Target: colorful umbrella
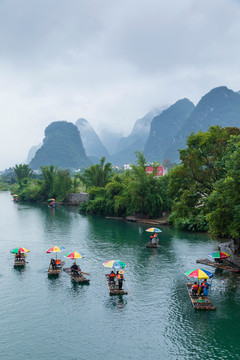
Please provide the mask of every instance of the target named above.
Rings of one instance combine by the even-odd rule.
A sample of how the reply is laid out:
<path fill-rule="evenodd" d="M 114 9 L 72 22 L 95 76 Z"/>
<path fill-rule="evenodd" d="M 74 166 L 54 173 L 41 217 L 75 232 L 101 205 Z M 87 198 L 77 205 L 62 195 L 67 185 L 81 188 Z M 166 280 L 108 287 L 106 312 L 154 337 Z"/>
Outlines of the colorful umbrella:
<path fill-rule="evenodd" d="M 20 253 L 18 252 L 25 253 L 29 252 L 31 251 L 23 247 L 17 247 L 17 248 L 10 250 L 10 252 L 15 254 Z"/>
<path fill-rule="evenodd" d="M 200 279 L 208 279 L 214 276 L 213 275 L 213 274 L 208 271 L 204 269 L 196 268 L 198 269 L 191 270 L 185 273 L 186 276 L 191 277 L 197 278 Z"/>
<path fill-rule="evenodd" d="M 57 258 L 57 252 L 60 252 L 66 249 L 62 246 L 57 247 L 59 246 L 53 246 L 55 247 L 52 247 L 47 250 L 46 249 L 46 253 L 56 253 L 56 260 Z"/>
<path fill-rule="evenodd" d="M 59 246 L 54 246 L 52 247 L 47 250 L 46 249 L 46 253 L 53 253 L 54 251 L 54 253 L 63 251 L 64 250 L 66 249 L 62 246 L 57 247 Z"/>
<path fill-rule="evenodd" d="M 64 257 L 69 258 L 73 260 L 78 258 L 82 258 L 86 256 L 85 254 L 76 252 L 76 251 L 69 253 L 65 255 L 64 256 Z"/>
<path fill-rule="evenodd" d="M 16 194 L 14 194 L 13 197 L 18 197 L 18 195 Z"/>
<path fill-rule="evenodd" d="M 163 231 L 157 228 L 155 228 L 151 227 L 153 228 L 149 228 L 146 230 L 144 230 L 148 232 L 159 233 Z"/>
<path fill-rule="evenodd" d="M 51 198 L 52 199 L 48 199 L 48 201 L 55 201 L 55 199 Z"/>
<path fill-rule="evenodd" d="M 215 252 L 211 254 L 210 255 L 210 256 L 216 259 L 225 259 L 231 256 L 229 255 L 231 254 L 229 254 L 225 252 L 217 251 L 219 252 Z"/>
<path fill-rule="evenodd" d="M 106 267 L 110 268 L 123 269 L 126 265 L 126 264 L 119 260 L 109 260 L 111 261 L 107 261 L 103 263 L 103 266 Z"/>

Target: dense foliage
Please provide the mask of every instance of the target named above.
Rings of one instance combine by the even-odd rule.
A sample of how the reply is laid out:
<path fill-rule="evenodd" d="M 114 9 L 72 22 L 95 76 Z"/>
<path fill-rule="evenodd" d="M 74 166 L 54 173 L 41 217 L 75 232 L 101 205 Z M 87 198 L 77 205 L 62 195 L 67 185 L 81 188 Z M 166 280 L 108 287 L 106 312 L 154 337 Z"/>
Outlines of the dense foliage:
<path fill-rule="evenodd" d="M 146 169 L 146 161 L 142 153 L 137 153 L 137 165 L 132 165 L 132 171 L 128 171 L 121 175 L 117 174 L 108 178 L 108 181 L 105 186 L 97 185 L 95 181 L 89 192 L 89 201 L 80 206 L 80 212 L 94 213 L 113 216 L 140 215 L 154 217 L 159 217 L 163 211 L 169 210 L 170 204 L 166 193 L 167 189 L 168 177 L 156 177 L 157 168 L 158 164 L 156 164 L 154 172 L 151 174 L 147 174 Z"/>
<path fill-rule="evenodd" d="M 72 181 L 69 172 L 66 170 L 61 170 L 56 167 L 52 165 L 50 167 L 46 166 L 41 168 L 42 172 L 42 179 L 30 179 L 31 169 L 25 164 L 14 167 L 16 174 L 17 180 L 16 184 L 12 186 L 11 191 L 17 194 L 20 201 L 45 201 L 52 197 L 56 198 L 59 201 L 65 201 L 67 194 L 71 192 L 72 188 Z M 22 170 L 25 169 L 25 172 Z"/>
<path fill-rule="evenodd" d="M 79 176 L 80 179 L 86 187 L 88 189 L 95 186 L 98 187 L 104 187 L 108 182 L 111 176 L 112 172 L 111 163 L 109 163 L 109 162 L 105 164 L 105 157 L 102 157 L 99 164 L 96 164 L 85 170 L 82 176 Z"/>
<path fill-rule="evenodd" d="M 209 231 L 215 237 L 230 237 L 238 238 L 240 235 L 240 186 L 240 130 L 237 128 L 223 128 L 216 126 L 210 128 L 208 132 L 199 132 L 188 137 L 187 144 L 187 149 L 180 151 L 181 164 L 175 167 L 170 174 L 170 180 L 168 192 L 169 197 L 173 200 L 172 212 L 170 219 L 175 226 L 184 229 L 196 231 Z"/>

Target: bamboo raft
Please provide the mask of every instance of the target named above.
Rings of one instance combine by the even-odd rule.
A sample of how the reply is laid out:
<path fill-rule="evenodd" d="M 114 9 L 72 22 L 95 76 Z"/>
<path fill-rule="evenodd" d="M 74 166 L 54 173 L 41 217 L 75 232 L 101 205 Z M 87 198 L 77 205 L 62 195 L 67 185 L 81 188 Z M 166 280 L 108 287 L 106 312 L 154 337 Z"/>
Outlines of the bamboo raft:
<path fill-rule="evenodd" d="M 25 266 L 26 262 L 24 258 L 20 259 L 15 258 L 14 261 L 14 267 L 21 267 Z"/>
<path fill-rule="evenodd" d="M 192 303 L 194 309 L 197 310 L 215 310 L 216 308 L 211 302 L 208 298 L 207 296 L 199 295 L 192 295 L 192 289 L 191 291 L 192 285 L 193 284 L 189 283 L 187 285 L 186 283 L 187 290 Z"/>
<path fill-rule="evenodd" d="M 48 275 L 59 275 L 65 262 L 64 262 L 60 260 L 55 260 L 56 262 L 56 268 L 54 269 L 52 268 L 51 261 L 48 269 Z"/>
<path fill-rule="evenodd" d="M 228 270 L 234 272 L 240 272 L 240 268 L 238 266 L 229 264 L 229 265 L 219 263 L 212 261 L 208 259 L 200 259 L 195 261 L 197 262 L 195 263 L 199 263 L 210 266 L 217 268 L 223 269 L 224 270 Z"/>
<path fill-rule="evenodd" d="M 109 290 L 109 294 L 112 295 L 126 295 L 128 294 L 124 289 L 120 289 L 119 290 L 118 285 L 114 284 L 111 284 L 109 281 L 109 275 L 107 274 L 105 274 Z"/>
<path fill-rule="evenodd" d="M 82 275 L 81 271 L 76 274 L 72 272 L 71 268 L 63 268 L 63 272 L 64 270 L 75 282 L 80 283 L 89 283 L 90 281 L 90 279 L 88 279 Z"/>
<path fill-rule="evenodd" d="M 152 243 L 150 240 L 149 242 L 146 246 L 146 248 L 158 248 L 159 247 L 158 242 L 159 244 L 159 240 L 157 240 L 156 243 Z"/>

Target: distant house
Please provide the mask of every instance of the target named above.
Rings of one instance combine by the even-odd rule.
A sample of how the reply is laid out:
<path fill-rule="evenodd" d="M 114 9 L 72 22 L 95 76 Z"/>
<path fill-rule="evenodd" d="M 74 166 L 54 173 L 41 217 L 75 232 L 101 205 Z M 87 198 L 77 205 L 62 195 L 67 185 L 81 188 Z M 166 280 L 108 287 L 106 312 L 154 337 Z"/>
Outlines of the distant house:
<path fill-rule="evenodd" d="M 132 170 L 131 164 L 123 164 L 123 169 L 126 170 Z"/>
<path fill-rule="evenodd" d="M 166 174 L 167 174 L 167 168 L 162 167 L 164 166 L 161 166 L 157 167 L 157 172 L 156 176 L 162 176 Z M 149 174 L 153 173 L 154 167 L 152 166 L 147 166 L 146 168 L 146 172 Z"/>

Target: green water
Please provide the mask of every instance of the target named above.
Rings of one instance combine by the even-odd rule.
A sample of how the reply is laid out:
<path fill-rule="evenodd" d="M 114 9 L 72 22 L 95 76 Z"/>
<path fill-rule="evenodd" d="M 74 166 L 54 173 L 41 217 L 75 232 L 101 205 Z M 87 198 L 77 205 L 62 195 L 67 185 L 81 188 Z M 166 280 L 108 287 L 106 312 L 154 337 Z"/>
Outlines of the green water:
<path fill-rule="evenodd" d="M 240 359 L 240 343 L 239 339 L 240 321 L 240 276 L 227 272 L 215 271 L 211 297 L 217 311 L 194 311 L 185 287 L 186 280 L 184 272 L 196 267 L 195 259 L 204 258 L 216 248 L 218 243 L 206 235 L 178 232 L 171 228 L 162 228 L 159 249 L 149 249 L 145 248 L 149 235 L 144 231 L 145 227 L 130 223 L 91 216 L 86 217 L 79 215 L 76 208 L 58 207 L 54 210 L 40 205 L 13 204 L 9 193 L 0 193 L 0 244 L 1 256 L 0 279 L 0 317 L 1 325 L 0 348 L 0 358 L 4 360 L 31 359 L 37 360 L 54 359 L 62 360 L 97 359 L 171 359 Z M 91 281 L 90 286 L 75 284 L 66 273 L 62 273 L 59 278 L 48 278 L 47 273 L 50 257 L 44 250 L 54 245 L 63 245 L 67 251 L 83 251 L 87 257 L 79 260 L 82 270 L 90 274 Z M 129 296 L 109 296 L 102 263 L 115 258 L 126 262 L 125 277 L 134 299 Z M 31 251 L 27 258 L 28 262 L 24 270 L 20 271 L 13 268 L 13 256 L 9 249 L 18 246 L 28 247 Z M 66 259 L 66 264 L 70 266 L 73 262 Z"/>

